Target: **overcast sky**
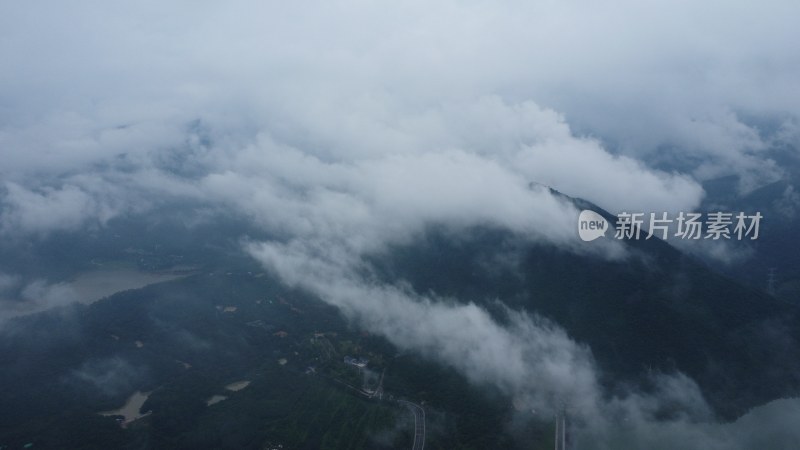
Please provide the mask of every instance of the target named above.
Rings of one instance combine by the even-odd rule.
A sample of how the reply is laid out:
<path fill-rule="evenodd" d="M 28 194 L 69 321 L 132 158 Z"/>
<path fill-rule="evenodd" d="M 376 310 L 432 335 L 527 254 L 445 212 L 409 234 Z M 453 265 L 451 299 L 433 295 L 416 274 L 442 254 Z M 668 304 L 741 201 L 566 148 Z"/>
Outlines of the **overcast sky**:
<path fill-rule="evenodd" d="M 768 179 L 778 172 L 761 154 L 778 133 L 754 127 L 757 120 L 769 120 L 785 139 L 797 139 L 798 90 L 797 2 L 593 2 L 409 2 L 389 6 L 375 2 L 342 1 L 288 5 L 280 3 L 142 2 L 135 4 L 95 2 L 4 5 L 0 22 L 0 159 L 0 177 L 15 184 L 6 192 L 11 204 L 46 179 L 56 191 L 49 193 L 50 206 L 71 202 L 82 206 L 79 213 L 65 211 L 67 227 L 87 215 L 104 220 L 124 206 L 119 199 L 97 199 L 89 180 L 74 180 L 61 192 L 67 178 L 90 174 L 125 153 L 130 170 L 145 170 L 186 139 L 187 124 L 200 118 L 217 144 L 207 154 L 208 172 L 239 171 L 230 165 L 246 148 L 271 142 L 327 164 L 358 165 L 451 152 L 492 161 L 507 175 L 548 184 L 571 195 L 586 197 L 609 209 L 633 208 L 655 210 L 692 207 L 702 195 L 695 181 L 733 172 Z M 656 171 L 653 162 L 692 161 L 678 173 Z M 295 183 L 319 185 L 310 173 L 281 174 Z M 19 227 L 52 227 L 22 216 Z M 18 220 L 6 213 L 3 222 Z"/>
<path fill-rule="evenodd" d="M 800 143 L 800 51 L 800 4 L 795 0 L 757 2 L 709 1 L 410 1 L 399 3 L 346 0 L 310 2 L 4 2 L 0 8 L 0 229 L 3 238 L 34 239 L 59 229 L 79 232 L 123 214 L 145 214 L 160 202 L 200 201 L 241 214 L 260 227 L 284 238 L 281 242 L 252 243 L 245 249 L 290 283 L 303 284 L 378 332 L 393 333 L 399 346 L 424 351 L 460 369 L 474 381 L 494 383 L 547 409 L 546 393 L 579 398 L 601 411 L 593 363 L 586 350 L 556 327 L 525 315 L 516 318 L 510 334 L 476 306 L 449 306 L 393 286 L 371 287 L 355 275 L 364 255 L 410 239 L 431 222 L 457 227 L 488 224 L 509 229 L 524 237 L 587 252 L 587 246 L 576 246 L 574 207 L 530 182 L 541 183 L 612 210 L 674 211 L 695 209 L 703 199 L 702 181 L 727 174 L 742 175 L 744 190 L 782 177 L 782 170 L 767 156 L 772 145 Z M 507 347 L 519 370 L 488 374 L 477 359 L 457 360 L 475 338 L 447 333 L 477 324 L 484 332 L 483 356 Z M 690 380 L 670 379 L 662 384 L 685 395 L 694 410 L 705 409 Z M 418 325 L 420 318 L 435 322 L 435 333 L 405 336 L 396 329 Z M 595 246 L 608 258 L 621 257 L 622 249 L 612 243 Z M 581 381 L 567 389 L 557 379 L 563 373 L 581 374 Z M 40 283 L 25 292 L 57 295 L 58 291 Z M 14 274 L 0 274 L 0 287 L 21 283 Z M 545 394 L 522 382 L 534 374 Z M 649 400 L 627 398 L 638 412 Z M 542 355 L 552 355 L 553 362 L 541 368 Z"/>

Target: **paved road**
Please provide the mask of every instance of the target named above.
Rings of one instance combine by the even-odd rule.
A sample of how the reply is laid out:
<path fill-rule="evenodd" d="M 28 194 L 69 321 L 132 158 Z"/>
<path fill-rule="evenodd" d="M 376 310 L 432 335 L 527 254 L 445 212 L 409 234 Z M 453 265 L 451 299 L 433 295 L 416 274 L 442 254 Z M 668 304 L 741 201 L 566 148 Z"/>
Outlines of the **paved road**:
<path fill-rule="evenodd" d="M 415 425 L 414 440 L 412 450 L 423 450 L 425 441 L 425 414 L 424 410 L 421 406 L 411 402 L 403 400 L 398 400 L 398 402 L 408 407 L 414 415 Z"/>
<path fill-rule="evenodd" d="M 566 442 L 567 438 L 566 427 L 567 429 L 566 419 L 566 415 L 563 410 L 556 415 L 555 437 L 555 450 L 566 450 L 567 446 Z"/>

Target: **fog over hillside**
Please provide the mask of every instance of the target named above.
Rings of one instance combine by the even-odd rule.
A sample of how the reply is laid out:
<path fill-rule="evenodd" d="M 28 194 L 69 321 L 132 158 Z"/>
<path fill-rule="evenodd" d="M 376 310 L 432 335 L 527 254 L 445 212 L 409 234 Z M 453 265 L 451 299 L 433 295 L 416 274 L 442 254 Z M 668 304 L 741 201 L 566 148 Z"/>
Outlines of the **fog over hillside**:
<path fill-rule="evenodd" d="M 380 277 L 374 263 L 400 247 L 418 243 L 433 226 L 456 241 L 478 227 L 504 231 L 522 244 L 557 249 L 593 262 L 655 266 L 648 251 L 611 239 L 582 243 L 575 230 L 580 209 L 570 198 L 584 199 L 610 212 L 695 211 L 709 204 L 708 181 L 733 176 L 727 206 L 779 180 L 791 188 L 796 179 L 800 144 L 800 54 L 799 3 L 781 0 L 756 3 L 665 1 L 560 2 L 412 1 L 399 4 L 343 0 L 330 2 L 118 2 L 24 3 L 0 5 L 0 238 L 0 318 L 77 301 L 76 292 L 63 278 L 22 268 L 23 256 L 60 241 L 101 233 L 126 220 L 152 224 L 175 220 L 191 231 L 231 220 L 239 227 L 219 227 L 216 234 L 288 286 L 302 288 L 337 308 L 353 325 L 383 337 L 398 348 L 453 368 L 478 388 L 493 388 L 546 418 L 569 409 L 576 448 L 787 448 L 800 437 L 789 418 L 800 419 L 797 401 L 784 399 L 725 423 L 708 403 L 696 381 L 677 369 L 646 375 L 650 388 L 621 383 L 612 389 L 588 342 L 578 341 L 561 325 L 534 310 L 508 306 L 505 298 L 457 298 L 418 287 L 402 277 Z M 719 246 L 684 241 L 677 248 L 711 262 L 745 264 L 757 244 L 729 242 Z M 800 199 L 786 188 L 776 199 L 790 224 Z M 498 251 L 496 265 L 521 271 L 512 252 Z M 157 244 L 162 236 L 141 232 Z"/>

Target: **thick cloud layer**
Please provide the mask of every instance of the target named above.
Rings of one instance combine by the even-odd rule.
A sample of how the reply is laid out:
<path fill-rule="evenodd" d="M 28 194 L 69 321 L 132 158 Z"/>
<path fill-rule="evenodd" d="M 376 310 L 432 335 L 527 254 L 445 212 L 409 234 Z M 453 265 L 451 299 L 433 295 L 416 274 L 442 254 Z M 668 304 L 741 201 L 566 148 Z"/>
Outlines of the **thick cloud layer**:
<path fill-rule="evenodd" d="M 535 315 L 506 310 L 506 323 L 502 324 L 478 305 L 418 294 L 405 284 L 383 285 L 364 275 L 370 271 L 356 256 L 331 246 L 317 247 L 298 241 L 289 244 L 250 243 L 247 250 L 288 283 L 305 288 L 337 307 L 349 318 L 372 332 L 380 334 L 403 350 L 415 351 L 458 370 L 478 386 L 494 386 L 514 400 L 514 407 L 532 412 L 541 420 L 549 420 L 564 409 L 569 414 L 571 438 L 576 448 L 606 450 L 637 449 L 715 449 L 726 450 L 772 448 L 789 449 L 794 447 L 800 436 L 790 422 L 800 417 L 800 400 L 782 400 L 755 409 L 734 423 L 719 424 L 697 385 L 683 374 L 653 374 L 651 381 L 653 388 L 645 394 L 633 388 L 619 389 L 614 393 L 605 392 L 600 385 L 600 372 L 592 357 L 590 349 L 575 342 L 558 326 Z"/>
<path fill-rule="evenodd" d="M 486 224 L 508 229 L 526 238 L 617 259 L 624 253 L 615 243 L 579 244 L 575 231 L 577 211 L 543 186 L 592 201 L 609 210 L 673 211 L 694 209 L 704 196 L 699 181 L 728 173 L 743 175 L 746 188 L 783 175 L 768 155 L 774 142 L 797 144 L 800 92 L 794 87 L 800 66 L 797 1 L 781 0 L 744 5 L 716 0 L 708 2 L 561 2 L 415 1 L 386 5 L 346 0 L 295 4 L 283 2 L 160 2 L 3 5 L 0 11 L 0 234 L 5 239 L 33 239 L 57 230 L 74 231 L 101 226 L 121 214 L 146 214 L 162 204 L 189 202 L 246 217 L 277 240 L 249 245 L 248 250 L 288 282 L 304 285 L 368 328 L 394 338 L 396 344 L 440 359 L 479 383 L 491 383 L 545 412 L 567 401 L 603 443 L 613 441 L 603 420 L 611 413 L 625 414 L 642 429 L 680 429 L 698 438 L 709 433 L 692 425 L 709 414 L 691 379 L 665 377 L 656 396 L 631 395 L 604 401 L 589 350 L 571 340 L 556 325 L 513 312 L 508 328 L 475 306 L 420 296 L 411 290 L 370 281 L 364 256 L 412 238 L 431 223 L 455 229 Z M 57 286 L 5 274 L 0 282 L 46 303 L 57 303 Z M 664 400 L 681 403 L 690 415 L 664 424 L 653 419 Z M 509 366 L 498 371 L 499 354 Z M 635 439 L 661 435 L 654 430 Z"/>
<path fill-rule="evenodd" d="M 12 317 L 43 311 L 56 307 L 63 306 L 79 301 L 80 299 L 76 291 L 67 283 L 49 283 L 45 280 L 38 278 L 25 281 L 20 275 L 12 275 L 0 272 L 0 327 L 5 326 L 5 320 Z"/>
<path fill-rule="evenodd" d="M 403 349 L 418 351 L 458 369 L 474 382 L 496 385 L 510 395 L 518 397 L 527 406 L 552 415 L 562 403 L 568 403 L 591 414 L 596 406 L 598 389 L 590 352 L 574 342 L 558 327 L 544 320 L 518 313 L 509 312 L 510 326 L 502 327 L 484 310 L 474 304 L 456 304 L 451 301 L 416 295 L 411 288 L 373 283 L 352 272 L 358 265 L 339 249 L 321 251 L 299 243 L 284 245 L 264 243 L 248 245 L 251 253 L 288 282 L 308 289 L 341 309 L 343 313 L 371 331 L 383 335 Z"/>
<path fill-rule="evenodd" d="M 794 82 L 800 60 L 792 46 L 799 36 L 793 20 L 799 7 L 792 1 L 732 5 L 728 2 L 635 2 L 621 0 L 602 5 L 577 0 L 564 2 L 438 2 L 413 2 L 390 6 L 345 1 L 298 5 L 243 2 L 232 4 L 162 3 L 5 6 L 2 19 L 3 87 L 4 159 L 7 170 L 41 164 L 24 160 L 41 156 L 31 152 L 20 158 L 20 147 L 46 152 L 49 163 L 62 169 L 92 161 L 113 149 L 119 152 L 160 145 L 172 134 L 165 122 L 211 115 L 245 130 L 272 120 L 297 141 L 311 128 L 316 132 L 304 142 L 321 144 L 357 134 L 364 145 L 375 142 L 368 132 L 397 126 L 395 111 L 421 111 L 433 105 L 493 94 L 512 101 L 532 100 L 563 113 L 584 132 L 593 133 L 628 154 L 670 160 L 692 158 L 691 170 L 701 177 L 734 170 L 767 174 L 775 169 L 758 155 L 770 142 L 749 118 L 771 118 L 788 128 L 797 123 L 798 101 Z M 381 121 L 365 128 L 357 110 Z M 13 150 L 16 158 L 4 158 Z"/>
<path fill-rule="evenodd" d="M 227 128 L 217 132 L 213 123 L 193 132 L 173 149 L 153 149 L 107 156 L 81 169 L 92 172 L 65 173 L 50 167 L 46 176 L 16 180 L 16 173 L 7 176 L 1 229 L 9 234 L 44 233 L 54 229 L 74 230 L 89 224 L 101 224 L 124 212 L 146 211 L 156 201 L 191 199 L 230 207 L 249 216 L 266 228 L 290 235 L 324 235 L 328 238 L 362 239 L 357 245 L 367 247 L 405 238 L 428 222 L 441 222 L 467 226 L 483 223 L 501 225 L 562 244 L 575 244 L 576 211 L 543 188 L 530 185 L 542 183 L 613 205 L 643 210 L 651 206 L 672 211 L 697 205 L 703 191 L 688 177 L 650 170 L 628 157 L 609 155 L 596 140 L 574 137 L 561 117 L 530 102 L 510 105 L 495 97 L 483 97 L 473 101 L 436 107 L 413 115 L 400 110 L 394 113 L 393 128 L 387 129 L 367 111 L 350 111 L 358 120 L 363 136 L 319 137 L 322 143 L 292 142 L 300 136 L 281 139 L 268 123 L 253 136 L 226 136 Z M 305 139 L 313 139 L 319 131 L 313 124 L 295 126 L 309 126 Z"/>

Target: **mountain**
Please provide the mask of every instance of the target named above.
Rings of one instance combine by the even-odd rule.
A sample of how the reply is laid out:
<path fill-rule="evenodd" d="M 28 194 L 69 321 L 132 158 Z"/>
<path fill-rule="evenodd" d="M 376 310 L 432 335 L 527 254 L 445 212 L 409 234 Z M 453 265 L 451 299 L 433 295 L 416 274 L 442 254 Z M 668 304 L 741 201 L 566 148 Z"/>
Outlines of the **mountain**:
<path fill-rule="evenodd" d="M 213 241 L 213 229 L 202 228 L 199 235 L 169 239 L 175 228 L 162 228 L 161 237 L 171 245 L 147 244 L 148 252 L 132 251 L 122 225 L 99 233 L 95 247 L 105 248 L 104 260 L 129 259 L 159 270 L 186 246 L 193 249 L 180 261 L 191 263 L 195 270 L 183 278 L 117 294 L 89 305 L 75 305 L 6 321 L 0 329 L 0 384 L 0 446 L 20 447 L 31 442 L 38 448 L 265 448 L 409 448 L 413 439 L 413 415 L 389 398 L 405 398 L 425 405 L 429 430 L 425 448 L 552 448 L 553 418 L 527 414 L 522 426 L 509 398 L 489 387 L 472 385 L 457 371 L 410 352 L 401 352 L 384 337 L 369 334 L 343 319 L 338 310 L 300 289 L 285 286 L 247 258 L 235 255 L 236 242 Z M 648 390 L 649 374 L 682 372 L 695 380 L 718 415 L 731 419 L 775 398 L 797 395 L 799 382 L 798 308 L 744 284 L 657 239 L 624 242 L 629 257 L 613 261 L 527 240 L 503 230 L 485 226 L 459 231 L 433 226 L 415 240 L 370 258 L 375 276 L 387 283 L 407 282 L 415 291 L 481 304 L 502 324 L 504 307 L 538 313 L 564 328 L 571 338 L 591 349 L 609 392 L 625 384 Z M 151 412 L 121 428 L 118 417 L 99 415 L 121 407 L 136 391 L 149 394 L 139 413 Z M 579 209 L 592 209 L 613 223 L 613 216 L 587 201 L 563 196 Z M 378 401 L 356 391 L 376 388 L 379 379 L 387 401 Z M 353 368 L 344 357 L 367 358 L 369 372 Z M 72 259 L 91 259 L 89 254 L 73 254 Z M 228 388 L 249 381 L 241 392 Z"/>
<path fill-rule="evenodd" d="M 430 228 L 423 239 L 412 245 L 396 248 L 385 261 L 375 261 L 386 279 L 406 279 L 420 292 L 433 291 L 442 296 L 478 301 L 490 308 L 496 298 L 513 308 L 539 313 L 559 324 L 577 341 L 588 345 L 606 375 L 609 387 L 624 381 L 639 382 L 648 371 L 682 372 L 696 380 L 712 405 L 723 417 L 734 418 L 751 408 L 775 398 L 797 394 L 800 386 L 800 325 L 797 307 L 770 296 L 760 290 L 744 285 L 658 239 L 624 241 L 630 257 L 620 261 L 610 261 L 597 257 L 581 255 L 546 244 L 527 243 L 509 233 L 490 229 L 473 229 L 468 236 L 451 237 L 445 230 Z M 614 216 L 589 202 L 570 198 L 578 209 L 593 209 L 614 224 Z"/>

